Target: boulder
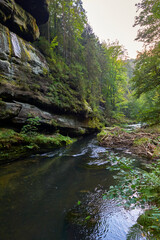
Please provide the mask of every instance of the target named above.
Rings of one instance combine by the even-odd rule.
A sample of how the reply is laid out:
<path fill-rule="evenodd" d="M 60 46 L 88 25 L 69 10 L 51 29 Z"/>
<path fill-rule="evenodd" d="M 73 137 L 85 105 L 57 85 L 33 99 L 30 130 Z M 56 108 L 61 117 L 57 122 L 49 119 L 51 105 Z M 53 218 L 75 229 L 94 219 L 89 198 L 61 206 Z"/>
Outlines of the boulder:
<path fill-rule="evenodd" d="M 35 18 L 29 13 L 27 12 L 13 0 L 1 0 L 0 3 L 0 23 L 1 23 L 6 26 L 12 31 L 24 39 L 28 41 L 34 41 L 39 38 L 39 29 L 36 22 Z"/>
<path fill-rule="evenodd" d="M 36 20 L 38 25 L 39 25 L 43 24 L 47 22 L 49 17 L 48 5 L 48 1 L 46 0 L 26 0 L 28 1 L 24 0 L 15 0 L 19 5 L 33 16 Z"/>

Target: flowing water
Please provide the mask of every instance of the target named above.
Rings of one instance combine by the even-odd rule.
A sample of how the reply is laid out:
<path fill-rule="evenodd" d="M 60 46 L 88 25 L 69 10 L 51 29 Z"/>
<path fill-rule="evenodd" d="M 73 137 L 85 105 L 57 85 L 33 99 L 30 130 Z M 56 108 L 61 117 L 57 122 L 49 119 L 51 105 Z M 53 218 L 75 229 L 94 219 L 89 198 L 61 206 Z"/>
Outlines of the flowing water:
<path fill-rule="evenodd" d="M 47 153 L 35 156 L 0 167 L 0 240 L 83 240 L 87 239 L 96 240 L 115 240 L 136 239 L 140 240 L 145 239 L 142 235 L 136 223 L 137 218 L 142 211 L 141 209 L 129 210 L 124 209 L 123 206 L 118 206 L 115 200 L 103 200 L 102 195 L 105 190 L 109 189 L 109 186 L 114 184 L 113 173 L 105 169 L 111 154 L 115 154 L 121 157 L 125 153 L 119 152 L 114 152 L 98 145 L 97 141 L 95 136 L 90 136 L 77 141 L 73 145 L 66 147 Z M 69 216 L 76 216 L 81 223 L 80 224 L 72 221 Z M 78 204 L 83 216 L 79 216 L 80 213 L 75 213 Z M 92 216 L 90 220 L 91 226 L 87 225 L 87 220 Z M 128 238 L 129 234 L 136 238 Z"/>

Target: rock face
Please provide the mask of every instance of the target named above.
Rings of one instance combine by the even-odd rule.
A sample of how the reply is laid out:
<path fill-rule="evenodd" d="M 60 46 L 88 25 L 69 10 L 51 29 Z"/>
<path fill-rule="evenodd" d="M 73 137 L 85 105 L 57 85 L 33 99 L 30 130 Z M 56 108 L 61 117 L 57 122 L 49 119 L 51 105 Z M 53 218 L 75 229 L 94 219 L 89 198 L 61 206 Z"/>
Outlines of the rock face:
<path fill-rule="evenodd" d="M 43 55 L 38 51 L 30 44 L 19 37 L 15 34 L 11 32 L 4 26 L 0 24 L 0 97 L 4 99 L 16 100 L 24 102 L 28 102 L 34 104 L 46 106 L 50 105 L 50 103 L 46 96 L 49 88 L 50 80 L 47 76 L 49 69 L 46 61 Z"/>
<path fill-rule="evenodd" d="M 15 0 L 19 5 L 33 16 L 36 20 L 38 25 L 39 25 L 43 24 L 47 22 L 49 17 L 48 6 L 48 1 L 46 0 L 26 0 L 28 1 L 24 0 Z"/>
<path fill-rule="evenodd" d="M 50 97 L 50 88 L 52 81 L 49 77 L 49 70 L 48 65 L 43 55 L 30 44 L 12 32 L 10 32 L 8 28 L 0 24 L 0 123 L 2 127 L 6 122 L 11 125 L 20 126 L 20 127 L 24 125 L 29 115 L 35 117 L 39 117 L 42 125 L 49 129 L 54 130 L 57 128 L 68 134 L 72 133 L 72 135 L 80 135 L 94 130 L 88 126 L 88 120 L 84 118 L 80 119 L 80 117 L 65 113 L 61 108 L 61 114 L 59 114 L 59 110 L 54 106 L 51 98 Z"/>
<path fill-rule="evenodd" d="M 0 3 L 0 22 L 4 25 L 8 27 L 11 31 L 17 34 L 24 39 L 31 42 L 36 40 L 39 36 L 39 29 L 36 22 L 35 18 L 29 13 L 25 11 L 22 7 L 17 4 L 16 4 L 14 0 L 1 0 Z"/>
<path fill-rule="evenodd" d="M 87 124 L 88 123 L 84 120 L 79 120 L 75 117 L 71 115 L 65 116 L 67 115 L 60 115 L 47 112 L 38 108 L 33 105 L 14 101 L 12 102 L 5 102 L 1 101 L 0 104 L 0 110 L 1 108 L 0 115 L 0 120 L 1 122 L 6 121 L 10 121 L 11 125 L 16 125 L 23 126 L 26 122 L 28 118 L 28 116 L 35 117 L 39 117 L 41 126 L 44 127 L 49 130 L 61 129 L 61 131 L 69 134 L 76 135 L 81 135 L 90 131 L 90 129 Z"/>
<path fill-rule="evenodd" d="M 43 55 L 38 51 L 30 44 L 22 39 L 12 32 L 8 32 L 10 31 L 4 26 L 0 24 L 0 66 L 1 82 L 1 86 L 4 84 L 8 85 L 12 84 L 14 89 L 14 87 L 20 88 L 21 87 L 25 88 L 25 85 L 29 85 L 30 84 L 29 79 L 35 78 L 35 84 L 36 82 L 36 78 L 38 75 L 39 83 L 44 76 L 45 78 L 45 76 L 48 71 L 48 66 L 46 61 Z"/>

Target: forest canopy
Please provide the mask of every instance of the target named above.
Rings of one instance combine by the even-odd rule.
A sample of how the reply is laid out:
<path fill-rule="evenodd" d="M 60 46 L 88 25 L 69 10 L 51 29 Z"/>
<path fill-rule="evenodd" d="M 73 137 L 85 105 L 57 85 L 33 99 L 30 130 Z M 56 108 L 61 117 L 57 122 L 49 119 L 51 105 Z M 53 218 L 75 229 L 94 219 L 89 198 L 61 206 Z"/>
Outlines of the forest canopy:
<path fill-rule="evenodd" d="M 136 17 L 135 25 L 139 25 L 140 27 L 139 32 L 138 30 L 137 40 L 144 42 L 144 51 L 138 55 L 135 68 L 134 75 L 135 75 L 132 80 L 132 84 L 135 91 L 135 95 L 139 98 L 139 106 L 141 114 L 139 114 L 139 118 L 143 121 L 147 121 L 154 124 L 160 122 L 160 4 L 159 0 L 152 0 L 150 1 L 146 0 L 142 0 L 137 6 L 140 12 L 138 17 Z"/>
<path fill-rule="evenodd" d="M 45 26 L 42 30 L 45 37 L 41 37 L 38 43 L 36 43 L 38 47 L 47 58 L 50 65 L 50 76 L 53 82 L 51 86 L 52 93 L 50 96 L 54 104 L 66 110 L 80 114 L 84 113 L 106 123 L 112 119 L 116 119 L 121 122 L 124 117 L 139 121 L 147 121 L 153 123 L 159 122 L 160 100 L 160 76 L 160 62 L 159 58 L 160 52 L 159 34 L 160 26 L 160 5 L 159 0 L 143 0 L 136 6 L 139 14 L 135 19 L 135 25 L 140 27 L 136 40 L 144 42 L 145 46 L 144 51 L 138 55 L 137 59 L 134 63 L 133 59 L 128 59 L 126 51 L 123 46 L 120 45 L 118 41 L 112 42 L 100 42 L 87 21 L 87 17 L 81 0 L 49 0 L 50 17 L 48 27 Z"/>

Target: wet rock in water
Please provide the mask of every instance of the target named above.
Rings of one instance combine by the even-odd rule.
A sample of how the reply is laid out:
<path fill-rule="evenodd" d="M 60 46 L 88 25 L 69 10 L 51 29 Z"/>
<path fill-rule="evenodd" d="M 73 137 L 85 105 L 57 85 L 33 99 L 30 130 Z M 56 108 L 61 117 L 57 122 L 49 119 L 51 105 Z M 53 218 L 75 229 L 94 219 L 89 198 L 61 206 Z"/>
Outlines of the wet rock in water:
<path fill-rule="evenodd" d="M 68 234 L 74 238 L 78 232 L 79 239 L 85 239 L 86 232 L 88 237 L 94 230 L 100 218 L 99 213 L 99 207 L 101 204 L 102 199 L 102 195 L 104 192 L 101 186 L 97 186 L 97 188 L 95 188 L 94 192 L 88 192 L 86 195 L 83 191 L 83 199 L 80 205 L 77 204 L 75 207 L 68 211 L 65 218 L 67 233 Z"/>
<path fill-rule="evenodd" d="M 86 203 L 83 203 L 79 206 L 77 206 L 69 211 L 66 216 L 65 221 L 66 222 L 67 234 L 68 235 L 74 239 L 75 239 L 76 234 L 78 233 L 78 236 L 82 238 L 80 239 L 85 239 L 85 235 L 86 231 L 91 233 L 93 231 L 98 219 L 95 212 L 91 212 L 91 208 L 89 211 L 89 208 Z"/>
<path fill-rule="evenodd" d="M 90 227 L 94 227 L 96 223 L 96 221 L 91 215 L 87 215 L 89 214 L 86 210 L 81 208 L 81 209 L 77 210 L 79 209 L 74 209 L 69 212 L 68 213 L 66 217 L 66 219 L 68 222 L 70 224 L 82 226 L 86 226 L 90 228 Z"/>

